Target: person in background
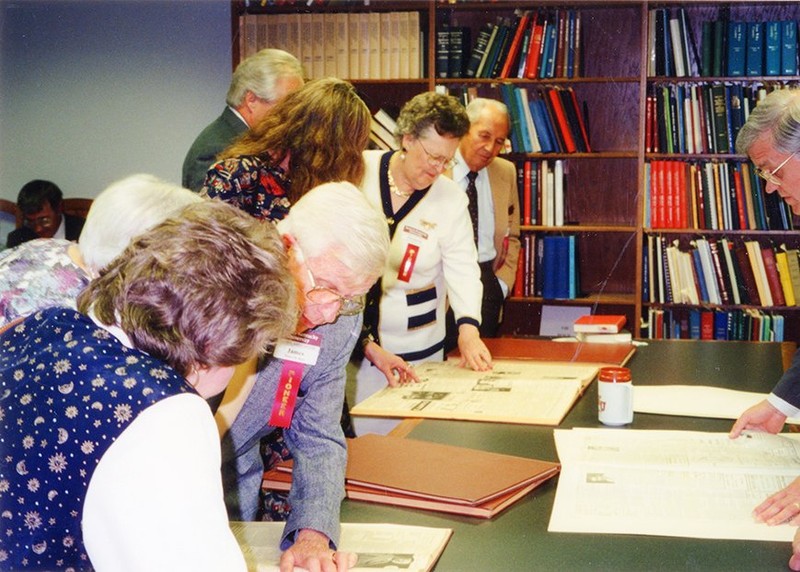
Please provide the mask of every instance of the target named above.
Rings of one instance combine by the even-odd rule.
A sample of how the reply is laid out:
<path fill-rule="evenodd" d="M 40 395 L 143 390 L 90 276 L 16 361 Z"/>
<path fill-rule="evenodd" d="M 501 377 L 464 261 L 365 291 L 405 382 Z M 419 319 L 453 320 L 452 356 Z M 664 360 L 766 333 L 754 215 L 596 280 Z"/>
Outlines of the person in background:
<path fill-rule="evenodd" d="M 280 221 L 295 201 L 311 188 L 330 181 L 347 181 L 358 185 L 363 174 L 362 152 L 367 146 L 371 120 L 369 110 L 350 83 L 336 78 L 326 78 L 309 82 L 277 104 L 263 120 L 248 131 L 220 155 L 220 161 L 210 167 L 201 193 L 231 203 L 260 219 Z"/>
<path fill-rule="evenodd" d="M 284 438 L 294 460 L 293 483 L 289 496 L 291 510 L 282 537 L 281 571 L 296 566 L 311 570 L 345 570 L 354 565 L 355 555 L 338 552 L 340 504 L 343 498 L 346 446 L 340 420 L 346 376 L 345 369 L 362 327 L 363 296 L 380 275 L 386 263 L 389 243 L 385 219 L 368 204 L 359 190 L 348 182 L 334 182 L 317 186 L 298 200 L 277 227 L 283 239 L 297 288 L 301 314 L 295 337 L 278 342 L 273 353 L 264 358 L 256 374 L 237 387 L 229 387 L 216 415 L 222 438 L 222 472 L 229 515 L 232 520 L 257 520 L 259 516 L 259 492 L 265 465 L 258 447 L 261 438 L 282 426 Z M 291 388 L 296 392 L 296 402 L 283 400 Z M 299 383 L 292 383 L 290 371 L 300 375 Z"/>
<path fill-rule="evenodd" d="M 452 164 L 460 139 L 469 131 L 469 117 L 455 97 L 429 92 L 417 95 L 404 105 L 398 117 L 396 138 L 402 151 L 364 151 L 366 170 L 362 189 L 369 202 L 389 221 L 390 258 L 381 279 L 370 291 L 365 312 L 362 345 L 364 356 L 356 376 L 356 404 L 384 386 L 417 380 L 410 363 L 443 359 L 447 302 L 454 310 L 463 365 L 482 371 L 492 368 L 491 355 L 479 335 L 482 289 L 475 245 L 465 194 L 453 181 L 441 174 Z M 397 422 L 376 418 L 355 418 L 356 433 L 388 431 Z"/>
<path fill-rule="evenodd" d="M 217 431 L 205 398 L 224 390 L 234 366 L 270 345 L 294 326 L 297 314 L 295 287 L 288 270 L 288 260 L 277 231 L 220 202 L 204 201 L 193 205 L 134 240 L 79 296 L 78 309 L 52 308 L 38 312 L 0 335 L 0 423 L 4 451 L 0 463 L 0 553 L 4 569 L 96 570 L 245 571 L 245 562 L 226 518 L 219 471 L 220 451 Z"/>
<path fill-rule="evenodd" d="M 7 248 L 12 248 L 25 242 L 39 238 L 56 238 L 74 241 L 78 239 L 84 224 L 83 218 L 63 213 L 63 194 L 60 188 L 51 181 L 41 180 L 32 180 L 24 185 L 19 192 L 17 200 L 17 205 L 23 216 L 23 226 L 9 233 L 7 240 Z"/>
<path fill-rule="evenodd" d="M 136 174 L 117 181 L 101 192 L 93 202 L 77 243 L 55 238 L 34 240 L 0 253 L 0 328 L 42 309 L 55 306 L 75 307 L 77 296 L 97 273 L 128 246 L 131 239 L 177 213 L 187 205 L 202 201 L 197 194 L 149 175 Z"/>
<path fill-rule="evenodd" d="M 800 214 L 800 89 L 780 89 L 772 92 L 756 106 L 739 132 L 736 141 L 737 153 L 748 155 L 755 166 L 756 172 L 764 181 L 764 190 L 768 193 L 778 192 L 795 214 Z M 793 362 L 767 398 L 744 412 L 734 424 L 730 433 L 731 438 L 736 438 L 747 430 L 777 433 L 782 429 L 787 418 L 800 416 L 800 350 L 794 354 Z M 782 524 L 787 521 L 794 525 L 800 525 L 800 477 L 787 487 L 775 493 L 754 509 L 755 518 L 770 525 Z M 800 528 L 793 540 L 793 553 L 789 561 L 789 567 L 793 570 L 800 570 Z"/>
<path fill-rule="evenodd" d="M 269 112 L 272 107 L 289 93 L 301 87 L 304 83 L 302 66 L 294 56 L 282 50 L 268 48 L 259 51 L 239 63 L 233 74 L 226 99 L 226 106 L 221 115 L 201 132 L 190 147 L 184 160 L 182 170 L 182 185 L 192 191 L 200 191 L 208 169 L 217 159 L 217 155 L 249 128 L 260 122 Z"/>
<path fill-rule="evenodd" d="M 519 231 L 520 215 L 516 165 L 497 156 L 503 149 L 511 127 L 507 107 L 499 101 L 486 98 L 476 98 L 465 108 L 471 124 L 469 132 L 461 139 L 452 171 L 447 174 L 467 193 L 470 215 L 477 217 L 473 227 L 477 229 L 476 236 L 483 294 L 480 333 L 483 338 L 497 337 L 505 300 L 514 284 L 520 248 Z M 448 351 L 455 346 L 455 325 L 451 310 L 448 314 Z"/>

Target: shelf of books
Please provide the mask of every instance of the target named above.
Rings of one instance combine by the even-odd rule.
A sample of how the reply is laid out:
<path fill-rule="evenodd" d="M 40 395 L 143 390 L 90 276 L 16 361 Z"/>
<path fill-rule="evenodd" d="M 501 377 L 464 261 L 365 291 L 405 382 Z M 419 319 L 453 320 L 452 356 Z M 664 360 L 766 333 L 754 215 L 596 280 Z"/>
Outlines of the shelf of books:
<path fill-rule="evenodd" d="M 776 193 L 767 194 L 746 157 L 736 154 L 735 138 L 750 112 L 769 91 L 798 83 L 797 34 L 798 4 L 787 2 L 696 3 L 662 3 L 648 10 L 647 72 L 642 205 L 642 336 L 656 338 L 771 340 L 794 339 L 800 332 L 800 271 L 798 267 L 798 239 L 791 210 Z"/>
<path fill-rule="evenodd" d="M 516 283 L 504 315 L 503 334 L 537 334 L 544 305 L 591 305 L 594 312 L 624 314 L 635 337 L 700 337 L 761 339 L 800 336 L 799 292 L 769 292 L 771 299 L 746 290 L 736 252 L 773 252 L 780 280 L 778 258 L 796 262 L 800 240 L 795 239 L 793 214 L 776 194 L 766 194 L 747 157 L 736 153 L 735 137 L 751 110 L 770 90 L 799 85 L 797 38 L 800 3 L 785 1 L 520 0 L 516 2 L 444 0 L 395 1 L 357 0 L 233 0 L 234 62 L 262 46 L 282 47 L 299 56 L 311 78 L 334 74 L 354 82 L 375 115 L 372 145 L 393 149 L 392 119 L 405 101 L 425 90 L 441 90 L 467 101 L 478 96 L 497 98 L 508 105 L 512 124 L 505 156 L 517 165 L 523 251 Z M 714 244 L 727 273 L 728 299 L 714 298 L 697 277 L 698 266 L 685 263 L 705 243 Z M 671 279 L 688 266 L 695 286 L 691 299 L 685 291 L 692 283 Z"/>

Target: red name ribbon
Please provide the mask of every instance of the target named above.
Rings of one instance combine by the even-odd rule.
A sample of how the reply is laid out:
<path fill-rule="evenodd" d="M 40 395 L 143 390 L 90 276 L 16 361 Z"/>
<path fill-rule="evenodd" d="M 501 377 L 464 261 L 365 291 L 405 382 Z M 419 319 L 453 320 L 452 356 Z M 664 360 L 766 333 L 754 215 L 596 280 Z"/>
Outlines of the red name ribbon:
<path fill-rule="evenodd" d="M 419 246 L 412 244 L 408 244 L 407 248 L 399 268 L 398 275 L 398 280 L 405 282 L 409 282 L 413 271 L 419 249 Z"/>
<path fill-rule="evenodd" d="M 282 370 L 278 386 L 278 390 L 272 408 L 269 424 L 273 426 L 284 428 L 288 428 L 290 425 L 304 368 L 303 364 L 291 361 L 285 361 Z"/>
<path fill-rule="evenodd" d="M 269 424 L 276 427 L 288 428 L 291 422 L 305 365 L 315 365 L 321 342 L 321 336 L 313 333 L 305 333 L 291 336 L 288 340 L 284 340 L 279 343 L 274 353 L 275 357 L 283 360 L 283 365 L 277 391 L 270 415 Z"/>

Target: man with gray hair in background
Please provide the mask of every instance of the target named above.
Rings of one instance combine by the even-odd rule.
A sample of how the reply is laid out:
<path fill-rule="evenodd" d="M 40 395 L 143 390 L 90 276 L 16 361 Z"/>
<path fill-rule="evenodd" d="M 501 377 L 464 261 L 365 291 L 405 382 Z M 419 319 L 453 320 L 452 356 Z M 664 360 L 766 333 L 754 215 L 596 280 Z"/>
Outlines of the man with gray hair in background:
<path fill-rule="evenodd" d="M 226 99 L 227 105 L 222 114 L 199 134 L 188 151 L 182 167 L 182 185 L 196 192 L 200 190 L 209 167 L 216 161 L 216 156 L 240 135 L 263 119 L 272 107 L 289 93 L 301 87 L 304 83 L 302 66 L 294 56 L 282 50 L 268 48 L 259 51 L 241 62 L 234 71 Z"/>

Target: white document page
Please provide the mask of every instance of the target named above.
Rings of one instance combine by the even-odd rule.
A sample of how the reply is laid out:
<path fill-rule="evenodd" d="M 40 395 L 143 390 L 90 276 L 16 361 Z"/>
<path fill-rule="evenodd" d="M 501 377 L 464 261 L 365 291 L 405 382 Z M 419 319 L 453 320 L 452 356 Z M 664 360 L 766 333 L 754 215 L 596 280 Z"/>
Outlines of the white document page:
<path fill-rule="evenodd" d="M 355 568 L 351 568 L 350 572 L 368 572 L 376 569 L 398 569 L 411 572 L 425 572 L 431 569 L 443 551 L 452 534 L 452 529 L 386 524 L 342 523 L 341 528 L 341 539 L 339 546 L 340 551 L 358 553 L 359 560 Z M 279 545 L 285 522 L 231 522 L 230 526 L 241 547 L 250 572 L 278 572 L 281 552 Z"/>
<path fill-rule="evenodd" d="M 704 538 L 791 541 L 797 528 L 789 525 L 768 526 L 753 519 L 752 510 L 768 496 L 783 488 L 800 475 L 800 441 L 780 435 L 749 433 L 735 440 L 729 439 L 726 433 L 616 429 L 555 430 L 554 435 L 562 468 L 548 530 L 558 532 L 615 533 Z"/>
<path fill-rule="evenodd" d="M 458 366 L 456 361 L 442 362 L 425 362 L 414 367 L 421 381 L 394 388 L 386 387 L 350 409 L 353 415 L 477 420 L 514 423 L 547 424 L 557 425 L 566 414 L 576 399 L 596 375 L 598 367 L 593 365 L 555 362 L 539 362 L 531 360 L 496 360 L 491 371 L 480 372 Z"/>
<path fill-rule="evenodd" d="M 767 394 L 706 386 L 670 385 L 666 386 L 634 386 L 634 412 L 645 413 L 727 419 L 735 420 L 747 409 L 765 399 Z M 787 423 L 800 424 L 800 419 L 790 418 Z"/>

